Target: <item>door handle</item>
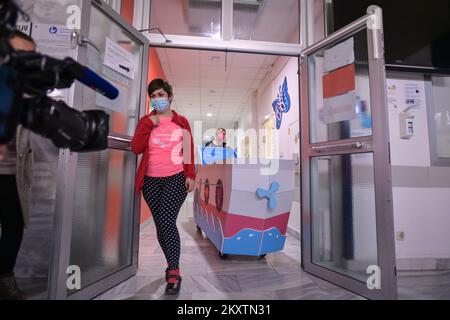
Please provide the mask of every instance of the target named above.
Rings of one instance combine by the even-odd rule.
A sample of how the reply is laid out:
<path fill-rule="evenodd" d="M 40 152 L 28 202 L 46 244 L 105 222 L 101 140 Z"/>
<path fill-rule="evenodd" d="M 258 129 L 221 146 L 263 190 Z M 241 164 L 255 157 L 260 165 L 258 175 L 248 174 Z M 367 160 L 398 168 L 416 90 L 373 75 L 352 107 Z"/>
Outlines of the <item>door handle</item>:
<path fill-rule="evenodd" d="M 113 136 L 109 135 L 108 138 L 108 147 L 109 149 L 113 149 L 125 151 L 131 151 L 131 138 L 124 138 L 116 136 Z"/>
<path fill-rule="evenodd" d="M 89 45 L 95 49 L 99 54 L 100 52 L 100 50 L 98 46 L 91 40 L 76 32 L 73 32 L 72 35 L 72 39 L 76 39 L 76 41 L 79 46 L 86 47 Z"/>
<path fill-rule="evenodd" d="M 327 146 L 312 147 L 311 149 L 316 152 L 318 153 L 329 150 L 345 150 L 350 148 L 351 149 L 362 149 L 364 145 L 363 144 L 363 143 L 358 141 L 356 142 L 348 143 L 344 144 L 326 145 Z"/>

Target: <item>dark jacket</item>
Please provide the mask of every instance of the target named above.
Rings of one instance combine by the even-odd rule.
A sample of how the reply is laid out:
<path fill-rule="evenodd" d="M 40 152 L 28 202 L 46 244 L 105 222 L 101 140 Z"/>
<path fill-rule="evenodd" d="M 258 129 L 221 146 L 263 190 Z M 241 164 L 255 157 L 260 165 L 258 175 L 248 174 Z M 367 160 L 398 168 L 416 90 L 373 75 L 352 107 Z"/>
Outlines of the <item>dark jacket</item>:
<path fill-rule="evenodd" d="M 206 147 L 216 147 L 216 146 L 213 141 L 210 141 L 206 143 L 205 146 Z M 222 147 L 225 148 L 227 147 L 226 142 L 223 142 Z"/>

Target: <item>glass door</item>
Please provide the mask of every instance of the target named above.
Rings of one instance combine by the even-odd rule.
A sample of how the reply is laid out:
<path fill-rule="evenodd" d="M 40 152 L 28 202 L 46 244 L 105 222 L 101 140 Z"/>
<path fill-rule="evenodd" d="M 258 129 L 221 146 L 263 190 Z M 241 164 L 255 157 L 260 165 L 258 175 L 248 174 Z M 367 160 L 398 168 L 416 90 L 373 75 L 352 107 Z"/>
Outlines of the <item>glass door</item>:
<path fill-rule="evenodd" d="M 372 6 L 368 8 L 368 14 L 303 51 L 301 62 L 302 194 L 302 251 L 304 270 L 370 299 L 393 299 L 397 297 L 391 178 L 390 169 L 388 125 L 386 103 L 382 13 L 380 7 Z"/>
<path fill-rule="evenodd" d="M 134 174 L 136 170 L 137 159 L 130 149 L 131 138 L 140 115 L 145 108 L 149 42 L 125 21 L 104 2 L 91 0 L 82 2 L 81 13 L 81 30 L 75 38 L 78 44 L 77 53 L 77 60 L 91 69 L 114 85 L 119 91 L 119 97 L 114 100 L 109 100 L 89 88 L 77 83 L 73 90 L 73 107 L 79 110 L 100 109 L 110 114 L 110 130 L 107 149 L 100 152 L 78 153 L 64 152 L 60 162 L 60 172 L 57 199 L 56 235 L 50 282 L 50 299 L 90 299 L 134 275 L 137 270 L 138 244 L 140 226 L 139 213 L 139 200 L 134 191 Z"/>

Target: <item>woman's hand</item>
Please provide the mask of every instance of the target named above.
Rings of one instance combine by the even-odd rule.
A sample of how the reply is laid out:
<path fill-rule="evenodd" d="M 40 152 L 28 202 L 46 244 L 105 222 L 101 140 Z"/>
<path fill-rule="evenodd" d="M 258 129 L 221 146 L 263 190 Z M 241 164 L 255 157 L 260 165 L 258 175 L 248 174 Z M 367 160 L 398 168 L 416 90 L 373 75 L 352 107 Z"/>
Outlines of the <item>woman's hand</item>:
<path fill-rule="evenodd" d="M 158 115 L 154 115 L 149 117 L 152 122 L 153 122 L 154 126 L 158 126 L 160 122 L 160 119 Z"/>
<path fill-rule="evenodd" d="M 193 191 L 195 187 L 195 180 L 188 178 L 186 180 L 186 189 L 187 193 L 189 193 Z"/>

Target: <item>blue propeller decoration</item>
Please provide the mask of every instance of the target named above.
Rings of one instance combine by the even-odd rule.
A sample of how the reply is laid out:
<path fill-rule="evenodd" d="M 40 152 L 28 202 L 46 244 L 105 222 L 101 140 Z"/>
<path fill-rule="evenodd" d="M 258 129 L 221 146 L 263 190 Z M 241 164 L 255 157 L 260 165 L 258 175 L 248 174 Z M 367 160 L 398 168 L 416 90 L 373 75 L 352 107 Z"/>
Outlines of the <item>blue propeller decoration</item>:
<path fill-rule="evenodd" d="M 279 190 L 280 186 L 278 182 L 272 182 L 269 189 L 267 191 L 259 187 L 256 191 L 258 197 L 261 198 L 268 198 L 268 202 L 270 210 L 271 209 L 275 209 L 277 204 L 275 196 L 275 193 Z"/>

